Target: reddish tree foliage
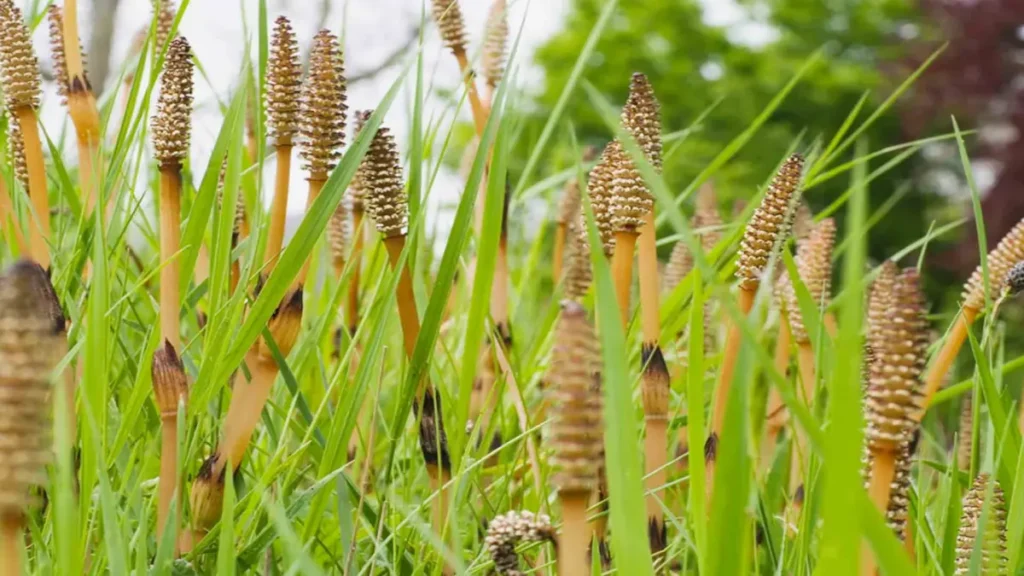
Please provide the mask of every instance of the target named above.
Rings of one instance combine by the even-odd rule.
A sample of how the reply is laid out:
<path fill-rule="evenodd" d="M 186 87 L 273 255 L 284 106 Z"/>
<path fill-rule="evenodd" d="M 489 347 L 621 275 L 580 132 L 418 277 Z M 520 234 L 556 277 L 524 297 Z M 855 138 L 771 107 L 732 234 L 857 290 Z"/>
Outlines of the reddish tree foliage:
<path fill-rule="evenodd" d="M 919 135 L 937 124 L 948 128 L 949 114 L 955 114 L 962 127 L 969 122 L 973 126 L 985 128 L 988 135 L 995 128 L 1007 137 L 988 138 L 983 135 L 971 141 L 972 158 L 993 161 L 998 170 L 997 179 L 982 201 L 988 247 L 992 248 L 1011 227 L 1024 217 L 1024 0 L 919 0 L 919 5 L 927 20 L 936 25 L 940 41 L 949 42 L 947 49 L 931 66 L 914 87 L 913 104 L 903 110 L 905 126 L 912 135 Z M 979 261 L 975 226 L 967 226 L 968 232 L 960 244 L 937 258 L 935 263 L 963 275 L 969 274 Z M 937 41 L 923 41 L 911 49 L 915 52 L 912 59 L 920 63 L 938 47 Z"/>

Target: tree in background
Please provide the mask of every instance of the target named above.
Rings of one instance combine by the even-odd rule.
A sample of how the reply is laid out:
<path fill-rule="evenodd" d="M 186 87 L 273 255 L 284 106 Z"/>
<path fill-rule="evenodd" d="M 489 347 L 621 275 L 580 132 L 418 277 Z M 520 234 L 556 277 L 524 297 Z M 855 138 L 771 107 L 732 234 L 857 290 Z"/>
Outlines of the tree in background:
<path fill-rule="evenodd" d="M 662 103 L 666 133 L 684 128 L 720 99 L 697 130 L 665 159 L 665 174 L 673 190 L 682 190 L 728 142 L 746 129 L 816 49 L 823 48 L 822 58 L 735 159 L 712 177 L 724 202 L 751 197 L 792 145 L 806 152 L 816 139 L 828 142 L 865 91 L 871 92 L 861 120 L 903 80 L 887 72 L 888 65 L 907 57 L 901 35 L 916 19 L 909 0 L 772 0 L 768 2 L 741 2 L 740 6 L 756 24 L 725 29 L 705 24 L 703 6 L 695 0 L 646 0 L 642 2 L 621 2 L 587 66 L 584 78 L 614 102 L 624 102 L 631 72 L 642 71 L 649 76 Z M 540 107 L 526 131 L 538 134 L 604 5 L 604 0 L 577 0 L 568 15 L 564 31 L 539 50 L 536 58 L 547 74 L 547 86 L 537 97 Z M 882 221 L 872 233 L 872 254 L 882 258 L 924 234 L 930 220 L 927 203 L 934 197 L 912 192 L 896 208 L 897 214 Z M 606 126 L 580 89 L 565 112 L 582 143 L 601 145 L 610 137 Z M 877 119 L 863 138 L 874 149 L 906 141 L 898 111 L 891 111 Z M 909 183 L 919 161 L 916 157 L 870 184 L 875 208 L 904 183 Z M 822 209 L 847 188 L 848 178 L 840 178 L 808 191 L 808 200 L 814 209 Z M 746 29 L 768 39 L 759 45 L 742 36 Z M 568 162 L 568 151 L 552 154 L 553 162 Z"/>
<path fill-rule="evenodd" d="M 1024 4 L 1018 0 L 987 0 L 983 2 L 965 2 L 961 0 L 919 0 L 921 11 L 938 31 L 937 38 L 950 43 L 943 56 L 934 63 L 915 86 L 913 105 L 902 108 L 907 131 L 912 135 L 920 135 L 937 126 L 949 130 L 949 114 L 956 114 L 960 126 L 970 125 L 981 129 L 980 137 L 970 142 L 974 166 L 985 165 L 994 172 L 994 181 L 982 201 L 988 248 L 992 248 L 1009 229 L 1024 217 L 1024 164 L 1020 160 L 1024 154 Z M 976 226 L 965 226 L 962 240 L 953 248 L 935 257 L 934 264 L 954 270 L 960 277 L 969 274 L 979 261 Z M 908 59 L 912 66 L 923 59 L 939 42 L 923 40 L 916 43 Z M 954 153 L 948 170 L 961 179 L 962 169 Z M 972 214 L 971 205 L 965 199 L 963 209 L 968 216 Z"/>

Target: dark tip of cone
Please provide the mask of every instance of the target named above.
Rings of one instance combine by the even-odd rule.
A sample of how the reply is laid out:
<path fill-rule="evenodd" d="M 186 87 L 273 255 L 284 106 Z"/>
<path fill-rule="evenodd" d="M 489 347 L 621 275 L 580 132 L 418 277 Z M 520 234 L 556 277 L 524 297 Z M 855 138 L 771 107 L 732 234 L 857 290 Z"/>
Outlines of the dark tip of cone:
<path fill-rule="evenodd" d="M 196 479 L 199 481 L 208 481 L 213 480 L 213 471 L 219 460 L 219 455 L 216 453 L 204 460 L 197 474 Z M 226 475 L 226 468 L 224 468 L 216 479 L 217 483 L 223 483 Z"/>
<path fill-rule="evenodd" d="M 648 517 L 648 534 L 651 551 L 655 553 L 659 552 L 665 549 L 667 540 L 667 529 L 664 523 L 653 517 Z"/>
<path fill-rule="evenodd" d="M 796 505 L 802 505 L 804 501 L 805 495 L 805 491 L 804 484 L 801 483 L 797 488 L 794 493 L 793 498 L 793 503 Z"/>
<path fill-rule="evenodd" d="M 642 364 L 648 373 L 657 374 L 667 376 L 669 374 L 663 354 L 660 348 L 657 344 L 651 345 L 643 343 L 641 352 L 642 354 Z"/>
<path fill-rule="evenodd" d="M 704 455 L 706 463 L 715 462 L 717 455 L 717 451 L 718 437 L 717 433 L 712 433 L 707 439 L 704 446 Z"/>
<path fill-rule="evenodd" d="M 70 93 L 79 93 L 86 92 L 87 90 L 86 82 L 81 78 L 83 77 L 77 75 L 71 79 L 70 86 Z"/>
<path fill-rule="evenodd" d="M 451 465 L 446 433 L 444 427 L 440 399 L 436 390 L 431 389 L 424 394 L 420 408 L 419 442 L 425 463 L 429 466 L 435 466 L 439 464 L 446 471 L 450 471 Z"/>

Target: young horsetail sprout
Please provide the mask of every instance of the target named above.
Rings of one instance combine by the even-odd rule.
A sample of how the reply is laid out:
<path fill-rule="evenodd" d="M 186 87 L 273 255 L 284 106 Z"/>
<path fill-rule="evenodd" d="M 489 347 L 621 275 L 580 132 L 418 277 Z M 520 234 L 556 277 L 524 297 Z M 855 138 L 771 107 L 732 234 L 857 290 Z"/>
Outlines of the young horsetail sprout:
<path fill-rule="evenodd" d="M 408 263 L 399 269 L 401 255 L 405 248 L 408 222 L 408 206 L 399 154 L 393 137 L 387 128 L 381 126 L 374 135 L 364 160 L 365 207 L 383 239 L 394 273 L 400 274 L 396 296 L 406 355 L 411 361 L 420 329 L 420 323 Z M 426 377 L 418 384 L 416 404 L 420 412 L 419 434 L 421 449 L 435 491 L 440 492 L 433 502 L 433 527 L 438 534 L 442 533 L 447 515 L 447 495 L 443 489 L 450 476 L 450 464 L 440 396 Z"/>
<path fill-rule="evenodd" d="M 571 249 L 568 255 L 568 262 L 562 282 L 565 298 L 577 302 L 581 300 L 588 290 L 592 281 L 591 254 L 586 225 L 585 215 L 581 211 L 576 218 L 576 223 L 573 229 Z"/>
<path fill-rule="evenodd" d="M 172 42 L 165 59 L 157 110 L 152 120 L 152 138 L 160 173 L 160 256 L 163 264 L 160 271 L 160 312 L 162 340 L 167 341 L 178 351 L 181 347 L 179 315 L 181 307 L 179 291 L 178 252 L 180 244 L 181 198 L 181 168 L 188 154 L 190 138 L 193 94 L 193 67 L 190 46 L 184 37 L 178 37 Z"/>
<path fill-rule="evenodd" d="M 1004 493 L 997 480 L 988 474 L 980 474 L 964 497 L 959 532 L 957 536 L 956 565 L 954 574 L 958 575 L 977 574 L 981 576 L 994 576 L 1008 574 L 1006 521 L 1007 515 Z M 977 565 L 977 572 L 972 567 Z"/>
<path fill-rule="evenodd" d="M 192 517 L 192 534 L 193 544 L 205 538 L 211 528 L 219 522 L 222 516 L 223 505 L 224 485 L 227 472 L 222 466 L 219 473 L 214 473 L 218 457 L 214 455 L 206 459 L 201 466 L 193 482 L 189 500 Z"/>
<path fill-rule="evenodd" d="M 288 18 L 280 16 L 275 21 L 267 65 L 266 82 L 266 97 L 267 133 L 274 143 L 277 164 L 267 243 L 264 255 L 264 264 L 270 267 L 275 263 L 283 245 L 289 190 L 289 183 L 292 149 L 299 130 L 299 106 L 302 72 L 297 41 Z"/>
<path fill-rule="evenodd" d="M 29 190 L 28 169 L 25 154 L 24 142 L 22 138 L 19 126 L 17 122 L 12 119 L 8 121 L 7 130 L 7 141 L 8 145 L 7 152 L 8 162 L 17 182 L 27 191 Z"/>
<path fill-rule="evenodd" d="M 77 18 L 77 0 L 65 0 L 63 16 L 57 5 L 51 5 L 48 14 L 50 25 L 51 47 L 59 91 L 76 131 L 79 160 L 79 182 L 87 203 L 86 214 L 90 214 L 98 201 L 98 182 L 94 164 L 103 165 L 100 157 L 101 131 L 100 117 L 95 96 L 85 70 L 85 56 L 80 43 Z"/>
<path fill-rule="evenodd" d="M 832 253 L 835 242 L 836 228 L 833 218 L 825 218 L 818 223 L 798 248 L 797 261 L 797 270 L 816 308 L 826 305 L 831 296 Z M 789 281 L 786 293 L 786 308 L 791 336 L 797 345 L 797 364 L 802 384 L 803 400 L 808 406 L 813 405 L 816 385 L 815 353 L 811 343 L 811 338 L 797 298 L 795 286 Z M 790 493 L 794 493 L 802 481 L 808 459 L 807 442 L 802 431 L 797 430 L 793 453 L 791 460 Z"/>
<path fill-rule="evenodd" d="M 965 341 L 970 326 L 981 313 L 986 304 L 986 286 L 989 298 L 997 298 L 1002 291 L 1008 273 L 1016 263 L 1024 260 L 1024 220 L 1021 220 L 1002 238 L 998 244 L 987 256 L 987 287 L 985 280 L 985 269 L 979 264 L 964 286 L 962 308 L 954 320 L 947 337 L 929 367 L 925 381 L 924 396 L 921 409 L 914 417 L 920 421 L 945 378 Z"/>
<path fill-rule="evenodd" d="M 470 66 L 467 54 L 467 43 L 465 26 L 460 6 L 458 0 L 431 0 L 432 13 L 444 44 L 454 55 L 458 63 L 466 88 L 476 131 L 477 137 L 482 137 L 488 115 L 477 90 L 475 79 L 475 73 Z"/>
<path fill-rule="evenodd" d="M 754 298 L 768 265 L 789 235 L 791 222 L 790 213 L 794 198 L 798 191 L 804 160 L 802 156 L 793 153 L 782 165 L 772 180 L 761 202 L 747 225 L 740 243 L 736 275 L 739 281 L 738 307 L 741 314 L 748 315 L 753 306 Z M 705 447 L 707 501 L 709 506 L 714 489 L 715 458 L 719 433 L 722 429 L 735 366 L 742 338 L 739 327 L 735 322 L 730 321 L 717 382 L 709 432 Z"/>
<path fill-rule="evenodd" d="M 566 259 L 566 250 L 567 240 L 574 232 L 574 220 L 580 211 L 581 199 L 579 184 L 576 180 L 572 180 L 567 183 L 559 200 L 557 210 L 554 246 L 552 257 L 552 279 L 556 282 L 562 278 L 563 266 Z"/>
<path fill-rule="evenodd" d="M 583 308 L 577 302 L 564 301 L 555 334 L 550 373 L 551 417 L 549 424 L 549 444 L 552 450 L 553 479 L 562 507 L 562 527 L 558 544 L 558 574 L 589 574 L 589 561 L 587 553 L 591 540 L 591 532 L 587 522 L 587 511 L 591 496 L 598 488 L 600 467 L 603 460 L 603 406 L 600 388 L 600 353 L 596 336 Z"/>
<path fill-rule="evenodd" d="M 972 395 L 969 393 L 964 396 L 961 409 L 959 423 L 957 445 L 957 465 L 959 470 L 970 473 L 971 467 L 973 448 L 973 426 L 974 420 Z"/>
<path fill-rule="evenodd" d="M 23 141 L 27 172 L 28 190 L 33 213 L 29 226 L 29 249 L 32 259 L 49 269 L 50 261 L 49 245 L 50 237 L 50 212 L 46 174 L 41 141 L 36 117 L 40 98 L 41 80 L 38 64 L 31 42 L 29 31 L 23 19 L 21 10 L 9 0 L 0 0 L 0 78 L 3 84 L 5 103 L 13 122 L 17 122 Z"/>
<path fill-rule="evenodd" d="M 525 576 L 526 573 L 520 570 L 520 563 L 516 548 L 521 543 L 550 542 L 554 543 L 556 539 L 555 531 L 548 516 L 544 514 L 537 514 L 527 511 L 511 511 L 493 518 L 489 525 L 484 541 L 484 545 L 495 565 L 495 570 L 499 576 Z"/>
<path fill-rule="evenodd" d="M 613 254 L 615 244 L 612 206 L 613 188 L 613 160 L 622 154 L 621 143 L 614 139 L 603 150 L 598 162 L 589 174 L 587 189 L 594 215 L 594 219 L 602 242 L 602 248 L 606 257 L 611 258 Z"/>
<path fill-rule="evenodd" d="M 52 300 L 39 291 L 38 278 L 45 273 L 37 263 L 24 259 L 16 262 L 0 275 L 0 567 L 0 574 L 18 575 L 23 573 L 21 561 L 27 515 L 34 488 L 45 483 L 47 476 L 46 468 L 52 456 L 51 424 L 50 420 L 52 411 L 51 375 L 60 357 L 63 335 L 63 323 L 54 321 Z"/>
<path fill-rule="evenodd" d="M 341 155 L 340 150 L 344 143 L 346 118 L 344 65 L 343 56 L 336 37 L 327 30 L 321 30 L 314 38 L 308 74 L 303 90 L 300 109 L 300 157 L 304 159 L 309 173 L 308 180 L 309 188 L 307 200 L 307 210 L 309 210 Z M 309 266 L 308 257 L 296 282 L 301 285 L 305 280 Z"/>
<path fill-rule="evenodd" d="M 157 535 L 158 541 L 167 527 L 171 503 L 179 489 L 178 466 L 178 446 L 177 421 L 179 406 L 187 407 L 188 391 L 188 383 L 183 365 L 171 341 L 165 340 L 163 344 L 154 354 L 152 365 L 152 378 L 154 397 L 161 424 L 161 444 L 160 473 L 158 491 Z M 182 500 L 179 496 L 174 520 L 171 528 L 176 535 L 180 522 Z"/>
<path fill-rule="evenodd" d="M 876 357 L 873 363 L 865 404 L 866 424 L 865 438 L 871 466 L 868 488 L 869 496 L 879 510 L 884 513 L 888 510 L 893 482 L 899 460 L 904 451 L 904 445 L 912 439 L 919 425 L 913 416 L 920 406 L 921 381 L 929 339 L 926 302 L 922 292 L 917 271 L 911 268 L 903 270 L 896 278 L 889 294 L 872 294 L 872 299 L 887 310 L 887 314 L 874 326 L 869 325 L 873 332 L 868 338 Z M 871 573 L 875 566 L 873 556 L 864 561 L 865 574 Z"/>
<path fill-rule="evenodd" d="M 153 8 L 153 16 L 155 20 L 155 48 L 158 53 L 163 50 L 169 39 L 177 11 L 172 0 L 152 0 Z"/>
<path fill-rule="evenodd" d="M 1015 295 L 1024 290 L 1024 261 L 1020 261 L 1013 265 L 1006 274 L 1004 281 L 1006 289 L 1010 295 Z"/>

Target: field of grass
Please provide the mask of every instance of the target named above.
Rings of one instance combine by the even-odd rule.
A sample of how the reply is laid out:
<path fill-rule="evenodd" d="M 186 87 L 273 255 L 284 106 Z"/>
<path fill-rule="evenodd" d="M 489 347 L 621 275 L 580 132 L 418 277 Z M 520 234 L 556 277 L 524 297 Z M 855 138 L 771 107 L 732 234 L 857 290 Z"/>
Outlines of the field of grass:
<path fill-rule="evenodd" d="M 661 158 L 699 126 L 660 126 L 656 90 L 641 73 L 621 80 L 631 98 L 613 103 L 582 79 L 582 69 L 619 6 L 608 1 L 543 132 L 525 148 L 515 67 L 520 22 L 506 21 L 504 0 L 495 0 L 485 47 L 466 46 L 457 0 L 433 0 L 422 15 L 465 74 L 457 108 L 435 117 L 424 112 L 432 79 L 415 49 L 374 111 L 345 113 L 340 44 L 328 32 L 317 35 L 307 69 L 287 22 L 258 1 L 257 59 L 245 62 L 223 116 L 208 165 L 188 159 L 192 83 L 203 82 L 202 61 L 176 33 L 183 12 L 204 10 L 200 2 L 161 7 L 113 98 L 92 95 L 79 57 L 75 0 L 65 0 L 62 14 L 27 14 L 0 0 L 0 69 L 8 129 L 0 185 L 0 576 L 19 574 L 655 574 L 1015 574 L 1024 569 L 1024 452 L 1013 371 L 1024 363 L 1006 350 L 998 306 L 1021 287 L 1024 233 L 1020 225 L 981 263 L 958 311 L 935 311 L 922 297 L 918 278 L 929 242 L 965 223 L 935 224 L 929 235 L 874 262 L 866 254 L 867 237 L 892 205 L 868 206 L 871 182 L 937 139 L 957 143 L 979 217 L 964 131 L 953 120 L 949 133 L 914 142 L 866 142 L 863 132 L 913 84 L 919 69 L 873 109 L 864 99 L 834 134 L 795 140 L 740 214 L 723 211 L 709 183 L 821 61 L 817 53 L 685 189 L 670 189 L 661 176 Z M 27 38 L 49 19 L 55 33 L 55 56 L 80 159 L 71 164 L 63 141 L 37 124 L 39 70 Z M 472 119 L 477 139 L 450 227 L 432 230 L 435 184 L 461 115 Z M 584 97 L 607 121 L 610 146 L 599 155 L 577 147 L 564 106 L 570 97 Z M 849 186 L 817 215 L 800 206 L 802 192 L 839 179 Z M 310 198 L 305 218 L 282 249 L 287 194 Z M 389 110 L 408 105 L 408 139 L 399 146 L 386 130 Z M 546 173 L 545 154 L 558 145 L 578 148 L 578 163 Z M 287 173 L 266 187 L 263 173 L 281 175 L 289 163 L 310 185 L 288 190 Z M 963 404 L 960 422 L 939 420 L 930 407 Z M 971 377 L 958 383 L 946 377 L 956 357 Z M 673 245 L 672 262 L 657 262 L 657 246 Z M 546 222 L 523 222 L 541 206 Z"/>

